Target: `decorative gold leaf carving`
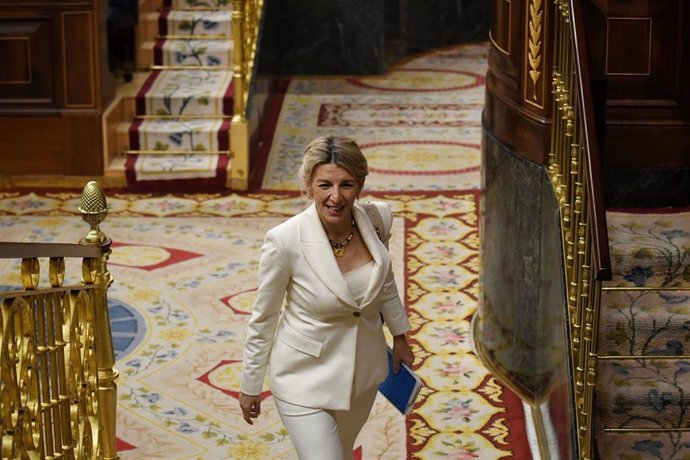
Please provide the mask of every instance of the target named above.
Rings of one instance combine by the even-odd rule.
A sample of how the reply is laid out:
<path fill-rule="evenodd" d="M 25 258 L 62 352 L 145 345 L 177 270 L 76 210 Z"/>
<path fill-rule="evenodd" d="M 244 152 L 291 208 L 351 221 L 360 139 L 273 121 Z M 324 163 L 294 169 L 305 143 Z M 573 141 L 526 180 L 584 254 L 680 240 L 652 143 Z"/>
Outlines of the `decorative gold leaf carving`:
<path fill-rule="evenodd" d="M 541 41 L 539 41 L 535 44 L 530 43 L 529 45 L 529 49 L 530 51 L 529 53 L 529 57 L 534 56 L 539 54 L 540 44 L 541 46 Z"/>
<path fill-rule="evenodd" d="M 532 99 L 537 102 L 537 84 L 541 75 L 541 54 L 542 42 L 541 37 L 543 29 L 542 26 L 543 13 L 542 6 L 542 0 L 533 0 L 529 7 L 529 24 L 528 22 L 529 33 L 528 46 L 529 50 L 528 55 L 529 71 L 529 75 L 533 83 L 533 90 Z"/>
<path fill-rule="evenodd" d="M 537 71 L 530 71 L 529 73 L 532 80 L 535 86 L 540 76 L 540 73 Z"/>

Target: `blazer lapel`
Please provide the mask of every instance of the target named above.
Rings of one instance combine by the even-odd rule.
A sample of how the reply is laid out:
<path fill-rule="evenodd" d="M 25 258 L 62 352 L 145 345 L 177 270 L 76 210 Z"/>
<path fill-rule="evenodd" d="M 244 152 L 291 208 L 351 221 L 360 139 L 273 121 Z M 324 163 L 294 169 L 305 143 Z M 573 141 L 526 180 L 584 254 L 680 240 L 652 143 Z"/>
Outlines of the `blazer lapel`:
<path fill-rule="evenodd" d="M 352 306 L 357 307 L 345 280 L 338 266 L 334 256 L 327 236 L 319 218 L 315 207 L 313 203 L 303 214 L 303 218 L 299 223 L 299 234 L 300 246 L 306 260 L 318 278 L 339 298 Z"/>
<path fill-rule="evenodd" d="M 361 305 L 362 308 L 368 305 L 376 297 L 383 286 L 385 279 L 390 259 L 384 245 L 380 240 L 370 220 L 365 211 L 356 205 L 353 209 L 355 220 L 360 233 L 374 260 L 375 265 L 367 291 Z"/>

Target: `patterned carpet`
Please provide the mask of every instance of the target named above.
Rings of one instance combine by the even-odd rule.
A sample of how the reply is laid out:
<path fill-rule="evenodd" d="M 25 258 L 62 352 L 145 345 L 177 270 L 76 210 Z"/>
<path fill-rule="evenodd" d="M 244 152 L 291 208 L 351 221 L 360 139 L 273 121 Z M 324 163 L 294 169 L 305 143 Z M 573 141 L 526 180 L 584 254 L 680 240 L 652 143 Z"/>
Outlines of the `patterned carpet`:
<path fill-rule="evenodd" d="M 242 420 L 236 399 L 244 329 L 254 296 L 259 249 L 266 230 L 303 209 L 307 202 L 299 194 L 296 172 L 304 146 L 315 136 L 327 133 L 353 136 L 371 161 L 371 174 L 366 183 L 367 196 L 391 203 L 395 216 L 391 251 L 396 278 L 412 323 L 411 340 L 418 359 L 414 367 L 426 384 L 411 414 L 404 418 L 380 396 L 356 445 L 355 459 L 533 459 L 521 401 L 490 374 L 472 351 L 469 322 L 477 306 L 480 123 L 487 45 L 481 44 L 444 49 L 409 60 L 383 77 L 355 79 L 294 79 L 289 86 L 269 156 L 263 162 L 263 192 L 254 194 L 214 194 L 162 195 L 107 192 L 110 213 L 102 228 L 114 241 L 109 267 L 115 280 L 109 293 L 118 371 L 118 431 L 120 459 L 296 459 L 270 396 L 264 401 L 262 418 L 252 427 Z M 75 241 L 88 230 L 78 217 L 79 192 L 0 190 L 0 241 Z M 0 285 L 18 285 L 19 265 L 7 260 L 0 267 Z M 79 277 L 78 266 L 70 272 Z"/>
<path fill-rule="evenodd" d="M 299 190 L 296 174 L 304 148 L 310 140 L 320 135 L 330 134 L 350 136 L 356 139 L 370 162 L 371 175 L 367 180 L 366 189 L 383 191 L 428 190 L 465 190 L 478 189 L 481 133 L 480 119 L 484 101 L 484 76 L 487 66 L 487 45 L 482 44 L 448 48 L 423 55 L 402 63 L 385 76 L 355 79 L 315 78 L 293 80 L 285 97 L 262 186 L 270 190 Z"/>
<path fill-rule="evenodd" d="M 258 424 L 251 428 L 242 419 L 235 400 L 245 321 L 252 304 L 259 249 L 266 230 L 306 206 L 306 201 L 295 193 L 215 196 L 153 196 L 109 193 L 110 213 L 102 228 L 115 241 L 109 267 L 115 279 L 110 295 L 119 377 L 118 437 L 122 440 L 121 459 L 219 458 L 254 459 L 295 458 L 270 398 L 264 402 L 264 413 Z M 394 237 L 391 245 L 396 276 L 413 325 L 411 338 L 419 360 L 417 371 L 427 384 L 412 414 L 405 419 L 380 397 L 358 443 L 359 458 L 401 459 L 406 458 L 529 458 L 521 402 L 490 375 L 471 350 L 469 319 L 476 308 L 478 259 L 477 196 L 475 192 L 410 192 L 402 194 L 379 192 L 369 196 L 387 200 L 395 210 Z M 73 213 L 79 203 L 79 194 L 5 192 L 0 200 L 0 212 L 6 216 L 0 229 L 0 241 L 76 241 L 87 229 Z M 19 262 L 5 260 L 0 268 L 0 285 L 18 285 Z M 68 273 L 78 276 L 78 267 L 68 267 Z"/>

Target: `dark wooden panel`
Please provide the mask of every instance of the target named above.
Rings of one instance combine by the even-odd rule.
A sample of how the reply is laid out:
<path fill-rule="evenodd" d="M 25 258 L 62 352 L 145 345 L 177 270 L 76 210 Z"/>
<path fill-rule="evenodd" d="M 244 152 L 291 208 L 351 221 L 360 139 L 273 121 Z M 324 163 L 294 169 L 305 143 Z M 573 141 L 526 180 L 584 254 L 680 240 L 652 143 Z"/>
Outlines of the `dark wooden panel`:
<path fill-rule="evenodd" d="M 688 16 L 683 4 L 683 0 L 655 0 L 651 2 L 631 2 L 627 0 L 611 0 L 609 4 L 606 26 L 606 74 L 608 78 L 608 97 L 610 106 L 676 107 L 682 106 L 681 96 L 682 74 L 682 54 L 684 46 L 683 39 L 683 27 L 688 27 Z"/>
<path fill-rule="evenodd" d="M 51 55 L 52 43 L 51 21 L 49 17 L 25 18 L 24 19 L 0 18 L 0 106 L 15 105 L 23 106 L 31 104 L 49 105 L 53 103 L 53 68 Z"/>
<path fill-rule="evenodd" d="M 29 37 L 0 37 L 0 84 L 27 84 L 31 82 L 30 48 Z"/>
<path fill-rule="evenodd" d="M 28 37 L 28 51 L 16 42 L 0 44 L 0 75 L 11 77 L 24 76 L 28 70 L 31 82 L 0 84 L 0 174 L 40 174 L 78 176 L 102 175 L 104 158 L 101 119 L 101 113 L 114 97 L 114 81 L 108 71 L 105 32 L 107 2 L 98 0 L 0 0 L 0 38 Z M 3 63 L 9 60 L 17 67 L 5 68 Z"/>
<path fill-rule="evenodd" d="M 63 64 L 65 77 L 65 93 L 64 98 L 66 107 L 91 107 L 95 105 L 95 92 L 92 27 L 92 14 L 88 12 L 62 12 L 63 39 L 62 43 L 64 60 Z"/>
<path fill-rule="evenodd" d="M 16 175 L 29 174 L 70 175 L 103 175 L 103 160 L 100 119 L 96 117 L 51 117 L 0 117 L 0 174 Z M 40 129 L 40 135 L 36 134 Z"/>
<path fill-rule="evenodd" d="M 651 61 L 651 34 L 653 22 L 651 18 L 608 18 L 608 24 L 606 74 L 611 75 L 642 76 L 649 76 Z"/>
<path fill-rule="evenodd" d="M 679 124 L 608 124 L 606 134 L 606 153 L 603 158 L 603 166 L 607 168 L 657 168 L 690 167 L 690 126 Z"/>

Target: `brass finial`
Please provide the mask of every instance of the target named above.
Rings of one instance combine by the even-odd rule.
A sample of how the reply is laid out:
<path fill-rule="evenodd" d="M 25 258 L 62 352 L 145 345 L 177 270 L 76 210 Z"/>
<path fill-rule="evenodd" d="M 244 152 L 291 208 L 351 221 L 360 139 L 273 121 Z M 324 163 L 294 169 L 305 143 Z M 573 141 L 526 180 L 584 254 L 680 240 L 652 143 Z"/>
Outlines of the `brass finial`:
<path fill-rule="evenodd" d="M 91 229 L 83 240 L 87 244 L 99 244 L 104 243 L 107 239 L 106 235 L 99 229 L 99 224 L 105 220 L 108 210 L 105 195 L 99 183 L 95 181 L 90 181 L 85 186 L 83 190 L 81 204 L 79 208 L 83 220 L 91 226 Z"/>

